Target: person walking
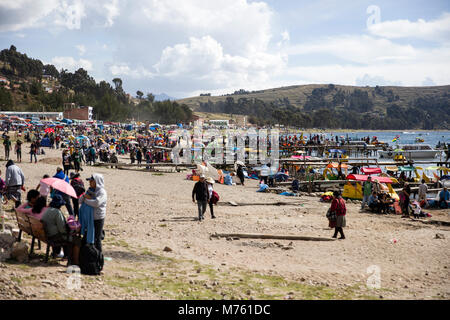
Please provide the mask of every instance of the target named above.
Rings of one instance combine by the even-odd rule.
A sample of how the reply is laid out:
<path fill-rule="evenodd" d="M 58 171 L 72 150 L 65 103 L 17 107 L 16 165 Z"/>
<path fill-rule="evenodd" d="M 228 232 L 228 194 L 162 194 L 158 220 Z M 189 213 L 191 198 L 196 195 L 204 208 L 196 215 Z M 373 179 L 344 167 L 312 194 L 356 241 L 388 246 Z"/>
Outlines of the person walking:
<path fill-rule="evenodd" d="M 81 196 L 79 200 L 80 204 L 85 204 L 93 209 L 94 229 L 94 243 L 96 248 L 102 253 L 102 241 L 104 237 L 103 227 L 106 215 L 107 199 L 107 194 L 104 183 L 104 177 L 100 174 L 94 173 L 91 177 L 87 179 L 89 182 L 89 188 L 85 194 Z"/>
<path fill-rule="evenodd" d="M 361 207 L 361 210 L 364 210 L 366 203 L 368 203 L 370 197 L 372 193 L 372 187 L 373 189 L 371 176 L 369 176 L 367 180 L 367 181 L 364 182 L 363 187 L 363 199 Z"/>
<path fill-rule="evenodd" d="M 3 143 L 5 150 L 5 160 L 9 160 L 10 153 L 11 147 L 11 143 L 10 139 L 8 135 L 7 134 L 4 138 L 4 142 Z"/>
<path fill-rule="evenodd" d="M 211 218 L 214 219 L 216 218 L 214 214 L 213 208 L 214 202 L 213 194 L 214 192 L 213 186 L 215 182 L 213 178 L 209 177 L 206 181 L 207 183 L 209 199 L 208 198 L 209 209 L 210 207 Z"/>
<path fill-rule="evenodd" d="M 82 158 L 81 152 L 79 148 L 77 148 L 72 155 L 72 159 L 76 173 L 79 173 L 81 169 L 82 170 L 81 166 Z"/>
<path fill-rule="evenodd" d="M 138 164 L 141 165 L 142 161 L 142 152 L 140 148 L 138 146 L 136 153 L 136 159 Z"/>
<path fill-rule="evenodd" d="M 64 171 L 64 175 L 69 175 L 69 173 L 71 165 L 71 157 L 68 150 L 64 150 L 62 156 L 62 160 Z"/>
<path fill-rule="evenodd" d="M 24 175 L 22 171 L 18 166 L 14 164 L 13 160 L 9 160 L 6 165 L 6 170 L 5 181 L 7 197 L 9 199 L 14 199 L 15 203 L 15 208 L 19 207 L 21 203 L 21 193 L 25 180 Z"/>
<path fill-rule="evenodd" d="M 21 162 L 22 158 L 22 141 L 19 139 L 16 141 L 15 150 L 17 157 L 17 162 Z"/>
<path fill-rule="evenodd" d="M 403 217 L 409 217 L 410 215 L 409 211 L 410 201 L 411 189 L 409 185 L 410 184 L 406 182 L 404 185 L 403 190 L 402 190 L 404 195 L 402 211 L 403 211 Z"/>
<path fill-rule="evenodd" d="M 344 200 L 341 196 L 341 194 L 338 190 L 333 193 L 333 200 L 331 206 L 330 211 L 335 213 L 336 217 L 335 232 L 333 236 L 333 238 L 337 238 L 338 233 L 342 236 L 338 239 L 345 239 L 345 234 L 344 236 L 343 228 L 346 227 L 346 205 Z"/>
<path fill-rule="evenodd" d="M 192 200 L 193 202 L 197 201 L 198 209 L 199 221 L 200 221 L 204 220 L 204 216 L 209 198 L 208 186 L 207 185 L 205 180 L 205 176 L 203 173 L 200 177 L 199 181 L 195 184 L 192 193 Z"/>
<path fill-rule="evenodd" d="M 30 163 L 34 162 L 33 161 L 33 157 L 34 155 L 35 163 L 37 163 L 37 151 L 38 147 L 37 142 L 32 142 L 30 146 Z"/>

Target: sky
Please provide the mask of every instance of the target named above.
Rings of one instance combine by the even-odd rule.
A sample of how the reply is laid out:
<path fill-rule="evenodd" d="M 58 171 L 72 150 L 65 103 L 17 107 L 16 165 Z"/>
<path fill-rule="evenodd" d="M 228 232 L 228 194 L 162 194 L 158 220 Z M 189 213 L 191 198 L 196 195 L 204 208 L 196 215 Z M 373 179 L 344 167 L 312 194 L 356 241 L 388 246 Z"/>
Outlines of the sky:
<path fill-rule="evenodd" d="M 260 1 L 238 0 L 0 0 L 0 50 L 16 45 L 17 50 L 42 61 L 73 72 L 82 66 L 98 81 L 104 80 L 112 83 L 112 78 L 122 78 L 124 90 L 135 96 L 137 90 L 156 94 L 165 93 L 174 98 L 197 96 L 201 93 L 226 94 L 240 89 L 257 90 L 293 85 L 310 84 L 374 85 L 427 86 L 450 84 L 450 0 L 429 0 L 368 1 L 324 0 L 313 1 L 293 0 L 272 0 Z"/>

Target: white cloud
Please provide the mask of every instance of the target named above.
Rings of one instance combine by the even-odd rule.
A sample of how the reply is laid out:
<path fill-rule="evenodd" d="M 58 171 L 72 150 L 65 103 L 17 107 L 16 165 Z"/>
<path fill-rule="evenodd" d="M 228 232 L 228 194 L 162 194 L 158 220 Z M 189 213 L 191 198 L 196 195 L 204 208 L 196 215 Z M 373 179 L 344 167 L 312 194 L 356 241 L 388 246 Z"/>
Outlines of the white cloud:
<path fill-rule="evenodd" d="M 60 5 L 57 9 L 56 17 L 54 23 L 56 26 L 65 27 L 70 30 L 77 29 L 81 29 L 81 20 L 86 17 L 85 8 L 83 1 L 79 0 L 74 0 L 71 4 L 63 0 Z"/>
<path fill-rule="evenodd" d="M 181 0 L 152 0 L 150 1 L 141 1 L 143 12 L 149 21 L 155 24 L 167 26 L 171 26 L 190 36 L 209 35 L 221 41 L 222 45 L 228 50 L 236 50 L 236 53 L 265 51 L 271 38 L 271 19 L 273 14 L 268 5 L 264 2 L 249 2 L 246 0 L 193 0 L 189 1 Z"/>
<path fill-rule="evenodd" d="M 163 77 L 174 78 L 186 78 L 186 81 L 201 80 L 219 86 L 228 86 L 232 85 L 241 86 L 247 86 L 251 83 L 260 83 L 268 79 L 270 74 L 274 74 L 283 69 L 287 62 L 287 57 L 282 55 L 265 53 L 263 52 L 242 56 L 226 54 L 221 44 L 210 36 L 205 36 L 201 38 L 191 37 L 189 43 L 180 44 L 164 49 L 158 63 L 154 65 L 155 70 Z"/>
<path fill-rule="evenodd" d="M 410 38 L 416 38 L 424 40 L 444 42 L 450 42 L 450 13 L 444 13 L 441 17 L 435 20 L 428 21 L 428 22 L 423 19 L 418 19 L 415 23 L 408 20 L 404 20 L 386 21 L 369 26 L 368 30 L 371 34 L 389 39 Z"/>
<path fill-rule="evenodd" d="M 103 27 L 110 27 L 114 24 L 114 20 L 120 15 L 119 4 L 118 0 L 100 0 L 96 1 L 84 0 L 2 0 L 0 3 L 0 32 L 7 31 L 15 31 L 27 28 L 46 27 L 53 31 L 53 27 L 66 28 L 70 30 L 77 30 L 82 28 L 82 22 L 89 17 L 89 25 L 100 25 L 98 21 L 105 20 Z"/>
<path fill-rule="evenodd" d="M 82 44 L 74 46 L 78 49 L 79 53 L 80 56 L 84 55 L 86 52 L 86 47 Z"/>
<path fill-rule="evenodd" d="M 417 54 L 417 50 L 410 45 L 400 45 L 386 39 L 380 39 L 365 35 L 358 36 L 348 35 L 343 35 L 330 38 L 324 38 L 316 41 L 298 45 L 294 45 L 287 49 L 287 53 L 291 55 L 311 54 L 320 53 L 329 54 L 354 63 L 366 64 L 377 63 L 381 61 L 395 61 L 413 59 Z"/>
<path fill-rule="evenodd" d="M 128 64 L 124 63 L 120 63 L 118 64 L 114 64 L 109 67 L 109 70 L 113 76 L 128 76 L 132 78 L 139 79 L 146 78 L 148 79 L 153 78 L 154 74 L 146 69 L 142 67 L 132 68 L 130 68 Z"/>
<path fill-rule="evenodd" d="M 379 86 L 400 86 L 403 84 L 399 81 L 391 81 L 387 80 L 382 76 L 370 75 L 366 74 L 362 77 L 356 79 L 355 84 L 358 86 L 370 86 L 374 87 L 378 85 Z"/>
<path fill-rule="evenodd" d="M 112 0 L 111 2 L 107 2 L 103 4 L 103 7 L 106 11 L 106 21 L 105 25 L 106 27 L 110 27 L 114 24 L 114 20 L 118 15 L 119 17 L 120 12 L 118 4 L 118 0 Z"/>
<path fill-rule="evenodd" d="M 60 56 L 52 58 L 51 63 L 52 64 L 59 70 L 63 68 L 68 70 L 72 72 L 78 70 L 76 69 L 82 68 L 88 71 L 92 71 L 93 67 L 93 65 L 91 61 L 85 59 L 81 59 L 77 60 L 72 57 L 58 57 Z"/>
<path fill-rule="evenodd" d="M 27 28 L 39 26 L 38 22 L 43 18 L 50 14 L 59 5 L 59 0 L 2 0 L 0 3 L 0 32 L 11 31 L 16 31 Z"/>

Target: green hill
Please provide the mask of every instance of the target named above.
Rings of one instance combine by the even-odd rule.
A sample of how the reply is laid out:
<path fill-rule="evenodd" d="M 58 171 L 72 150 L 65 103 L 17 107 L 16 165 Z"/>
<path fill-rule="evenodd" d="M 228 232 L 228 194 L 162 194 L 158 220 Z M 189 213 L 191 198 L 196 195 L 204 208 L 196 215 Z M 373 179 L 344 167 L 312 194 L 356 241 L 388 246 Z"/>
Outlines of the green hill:
<path fill-rule="evenodd" d="M 420 87 L 362 87 L 331 85 L 308 85 L 294 86 L 249 92 L 241 90 L 232 95 L 216 96 L 204 96 L 194 97 L 178 100 L 179 103 L 185 104 L 197 112 L 223 113 L 230 114 L 244 114 L 249 116 L 249 121 L 261 125 L 268 125 L 277 123 L 299 127 L 312 128 L 310 127 L 356 129 L 450 129 L 450 86 Z"/>

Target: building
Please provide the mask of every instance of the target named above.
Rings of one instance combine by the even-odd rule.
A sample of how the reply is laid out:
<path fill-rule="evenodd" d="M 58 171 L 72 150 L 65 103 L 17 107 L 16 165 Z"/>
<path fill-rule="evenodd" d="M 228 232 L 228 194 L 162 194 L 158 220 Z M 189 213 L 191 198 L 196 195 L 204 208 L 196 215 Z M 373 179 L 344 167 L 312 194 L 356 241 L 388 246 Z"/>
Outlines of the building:
<path fill-rule="evenodd" d="M 93 107 L 89 106 L 83 106 L 81 107 L 72 107 L 64 111 L 64 118 L 68 119 L 77 120 L 86 120 L 91 121 L 93 117 Z"/>
<path fill-rule="evenodd" d="M 228 127 L 230 123 L 229 120 L 209 120 L 209 124 L 211 125 L 224 127 Z"/>
<path fill-rule="evenodd" d="M 26 119 L 34 119 L 39 118 L 39 120 L 62 120 L 63 118 L 63 112 L 30 112 L 8 111 L 0 111 L 0 114 L 3 114 L 7 116 L 15 116 Z"/>

